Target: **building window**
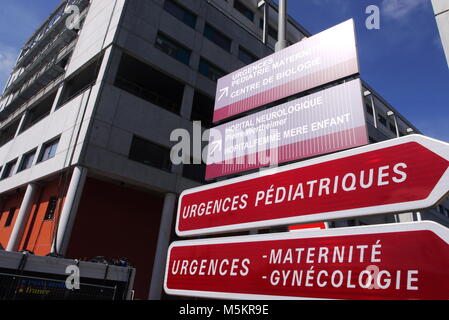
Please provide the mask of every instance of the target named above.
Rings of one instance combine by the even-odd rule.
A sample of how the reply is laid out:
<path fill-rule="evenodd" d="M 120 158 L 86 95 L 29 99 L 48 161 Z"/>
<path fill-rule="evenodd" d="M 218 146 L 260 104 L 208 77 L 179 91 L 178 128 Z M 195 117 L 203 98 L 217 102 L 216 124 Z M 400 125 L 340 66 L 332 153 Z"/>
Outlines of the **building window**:
<path fill-rule="evenodd" d="M 184 23 L 192 28 L 195 28 L 197 19 L 196 15 L 192 13 L 177 3 L 171 0 L 166 0 L 164 4 L 164 10 L 166 11 Z"/>
<path fill-rule="evenodd" d="M 52 220 L 53 219 L 55 214 L 58 201 L 58 198 L 56 197 L 51 197 L 48 202 L 48 204 L 44 219 L 44 221 Z"/>
<path fill-rule="evenodd" d="M 396 133 L 396 127 L 393 123 L 389 123 L 389 127 L 390 131 L 394 133 L 395 135 Z"/>
<path fill-rule="evenodd" d="M 168 37 L 161 33 L 158 33 L 156 40 L 155 46 L 168 55 L 185 64 L 189 66 L 191 51 L 174 41 Z"/>
<path fill-rule="evenodd" d="M 206 128 L 212 127 L 213 119 L 213 114 L 215 102 L 214 99 L 200 92 L 195 90 L 194 98 L 193 101 L 191 117 L 191 121 L 201 121 L 202 126 Z"/>
<path fill-rule="evenodd" d="M 56 90 L 44 99 L 31 109 L 26 112 L 24 122 L 20 130 L 22 132 L 33 126 L 35 124 L 49 115 L 53 106 L 53 102 L 54 102 L 57 94 L 57 90 Z"/>
<path fill-rule="evenodd" d="M 11 123 L 1 130 L 0 131 L 0 147 L 4 145 L 10 141 L 14 138 L 18 128 L 20 124 L 20 118 L 18 118 L 18 119 Z"/>
<path fill-rule="evenodd" d="M 244 16 L 249 19 L 249 20 L 254 21 L 254 12 L 245 5 L 240 1 L 238 0 L 234 0 L 234 8 L 238 11 Z"/>
<path fill-rule="evenodd" d="M 278 33 L 277 29 L 276 29 L 269 24 L 268 23 L 268 28 L 267 32 L 269 36 L 276 40 L 278 39 Z M 264 21 L 262 17 L 260 20 L 260 28 L 263 29 Z"/>
<path fill-rule="evenodd" d="M 200 59 L 199 68 L 198 72 L 215 82 L 220 78 L 226 75 L 225 71 L 222 70 L 208 61 L 202 58 Z"/>
<path fill-rule="evenodd" d="M 15 213 L 17 209 L 17 207 L 16 209 L 15 207 L 10 209 L 6 220 L 5 223 L 4 227 L 8 227 L 11 226 L 12 222 L 14 218 Z"/>
<path fill-rule="evenodd" d="M 33 150 L 33 151 L 27 153 L 23 156 L 18 170 L 19 172 L 31 168 L 32 165 L 35 157 L 36 151 L 37 150 Z"/>
<path fill-rule="evenodd" d="M 148 65 L 126 54 L 123 54 L 117 75 L 114 85 L 117 87 L 171 112 L 179 113 L 182 102 L 184 91 L 184 85 L 176 80 L 154 69 Z"/>
<path fill-rule="evenodd" d="M 58 102 L 58 107 L 60 107 L 70 100 L 79 95 L 79 94 L 95 84 L 101 64 L 103 56 L 100 57 L 91 62 L 84 68 L 65 82 L 63 91 L 60 99 Z"/>
<path fill-rule="evenodd" d="M 223 49 L 229 52 L 230 52 L 231 48 L 231 39 L 226 36 L 222 33 L 210 25 L 206 23 L 204 31 L 204 36 L 211 41 Z"/>
<path fill-rule="evenodd" d="M 206 166 L 203 162 L 202 164 L 184 164 L 183 167 L 183 177 L 187 178 L 188 179 L 202 183 L 206 183 L 205 178 Z"/>
<path fill-rule="evenodd" d="M 43 162 L 52 158 L 56 155 L 57 148 L 59 143 L 59 138 L 56 139 L 51 141 L 44 144 L 42 148 L 38 162 Z"/>
<path fill-rule="evenodd" d="M 164 147 L 151 142 L 140 137 L 134 136 L 132 141 L 131 148 L 129 154 L 129 159 L 150 166 L 156 167 L 167 171 L 171 171 L 170 149 Z"/>
<path fill-rule="evenodd" d="M 379 114 L 378 117 L 378 121 L 386 127 L 387 125 L 387 120 L 383 115 Z"/>
<path fill-rule="evenodd" d="M 248 65 L 260 59 L 258 59 L 258 58 L 247 50 L 240 46 L 239 49 L 238 56 L 239 60 L 243 62 Z"/>
<path fill-rule="evenodd" d="M 372 116 L 374 116 L 373 111 L 373 109 L 371 103 L 367 102 L 366 101 L 365 105 L 367 113 L 371 115 Z"/>
<path fill-rule="evenodd" d="M 6 164 L 4 170 L 2 174 L 1 179 L 5 179 L 11 177 L 14 173 L 16 167 L 17 161 L 17 159 L 14 160 Z"/>

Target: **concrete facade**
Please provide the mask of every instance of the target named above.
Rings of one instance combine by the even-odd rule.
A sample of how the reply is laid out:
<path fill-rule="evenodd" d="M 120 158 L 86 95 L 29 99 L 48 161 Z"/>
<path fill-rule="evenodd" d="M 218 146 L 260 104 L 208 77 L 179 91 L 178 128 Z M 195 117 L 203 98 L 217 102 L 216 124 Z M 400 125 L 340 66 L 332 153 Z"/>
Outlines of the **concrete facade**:
<path fill-rule="evenodd" d="M 432 0 L 432 4 L 434 9 L 435 16 L 437 23 L 442 43 L 445 53 L 449 68 L 449 2 L 444 0 Z"/>
<path fill-rule="evenodd" d="M 233 0 L 142 1 L 138 0 L 92 0 L 88 1 L 63 1 L 54 14 L 72 3 L 81 6 L 81 29 L 69 33 L 69 40 L 50 52 L 47 46 L 55 41 L 49 34 L 57 35 L 66 32 L 63 21 L 69 14 L 62 15 L 35 45 L 21 54 L 0 102 L 0 151 L 2 212 L 0 218 L 0 240 L 6 248 L 26 190 L 31 183 L 39 185 L 38 195 L 31 205 L 31 212 L 17 250 L 30 250 L 42 256 L 54 251 L 72 258 L 92 258 L 96 255 L 108 255 L 112 258 L 129 257 L 136 269 L 136 298 L 148 298 L 151 276 L 160 275 L 163 248 L 158 245 L 159 231 L 172 230 L 173 212 L 168 212 L 173 203 L 165 204 L 168 195 L 177 195 L 187 188 L 198 186 L 202 179 L 194 179 L 187 165 L 172 165 L 166 161 L 174 142 L 169 140 L 172 130 L 183 128 L 193 133 L 192 120 L 207 120 L 208 115 L 198 115 L 197 106 L 214 99 L 216 83 L 203 68 L 229 73 L 245 65 L 240 56 L 242 48 L 256 58 L 261 58 L 273 52 L 276 39 L 269 35 L 267 45 L 263 44 L 260 20 L 264 11 L 257 8 L 257 0 L 240 0 L 251 11 L 236 10 Z M 365 83 L 366 115 L 372 143 L 419 131 Z M 420 214 L 414 213 L 333 223 L 337 226 L 430 219 L 449 226 L 449 205 Z M 294 43 L 311 35 L 290 18 L 286 36 L 289 43 Z M 204 35 L 208 25 L 226 37 L 219 46 Z M 34 67 L 31 56 L 38 57 L 40 51 L 47 54 L 47 61 Z M 136 146 L 144 145 L 152 150 L 152 157 L 143 159 Z M 83 173 L 83 191 L 76 195 L 78 175 L 80 169 Z M 49 63 L 55 63 L 41 73 L 47 80 L 42 82 L 35 74 Z M 276 28 L 276 14 L 274 8 L 270 12 L 270 26 Z M 36 120 L 37 110 L 45 109 L 49 111 Z M 42 103 L 49 97 L 55 97 L 49 107 Z M 157 288 L 151 286 L 152 297 L 159 297 Z M 168 47 L 161 46 L 158 41 L 168 41 Z M 178 51 L 170 51 L 174 43 Z M 201 173 L 201 165 L 193 168 Z M 30 151 L 34 152 L 34 158 L 30 160 Z M 148 81 L 152 86 L 143 87 Z"/>

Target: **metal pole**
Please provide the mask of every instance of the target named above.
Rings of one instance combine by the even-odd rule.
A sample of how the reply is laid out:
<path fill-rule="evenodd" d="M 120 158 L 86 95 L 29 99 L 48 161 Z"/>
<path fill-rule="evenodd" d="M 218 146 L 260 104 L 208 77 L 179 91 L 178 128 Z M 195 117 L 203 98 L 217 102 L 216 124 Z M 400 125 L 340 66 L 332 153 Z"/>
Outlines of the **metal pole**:
<path fill-rule="evenodd" d="M 269 9 L 270 5 L 269 4 L 266 0 L 264 6 L 263 11 L 264 9 L 263 13 L 264 17 L 263 16 L 264 21 L 263 28 L 263 43 L 266 44 L 267 44 L 268 38 L 268 25 L 269 13 Z"/>
<path fill-rule="evenodd" d="M 279 3 L 279 8 L 278 29 L 278 42 L 276 43 L 275 50 L 276 52 L 281 50 L 287 47 L 286 33 L 287 27 L 287 0 L 280 0 Z"/>
<path fill-rule="evenodd" d="M 177 197 L 176 194 L 168 193 L 165 196 L 161 219 L 156 250 L 154 260 L 151 281 L 149 295 L 149 300 L 160 300 L 162 295 L 168 247 L 169 247 L 171 234 L 172 223 L 176 208 L 176 201 Z"/>
<path fill-rule="evenodd" d="M 400 136 L 400 135 L 397 119 L 395 114 L 394 116 L 394 120 L 396 131 L 397 138 L 401 137 Z"/>

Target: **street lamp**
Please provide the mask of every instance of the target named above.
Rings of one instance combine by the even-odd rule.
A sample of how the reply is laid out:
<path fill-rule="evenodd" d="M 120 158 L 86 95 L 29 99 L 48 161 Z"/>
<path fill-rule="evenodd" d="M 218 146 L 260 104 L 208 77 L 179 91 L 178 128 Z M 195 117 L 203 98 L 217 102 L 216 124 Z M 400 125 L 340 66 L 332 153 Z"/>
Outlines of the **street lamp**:
<path fill-rule="evenodd" d="M 263 38 L 262 40 L 264 44 L 267 44 L 268 34 L 268 25 L 269 13 L 269 9 L 270 5 L 269 0 L 263 0 L 258 3 L 258 8 L 264 7 L 263 8 Z"/>

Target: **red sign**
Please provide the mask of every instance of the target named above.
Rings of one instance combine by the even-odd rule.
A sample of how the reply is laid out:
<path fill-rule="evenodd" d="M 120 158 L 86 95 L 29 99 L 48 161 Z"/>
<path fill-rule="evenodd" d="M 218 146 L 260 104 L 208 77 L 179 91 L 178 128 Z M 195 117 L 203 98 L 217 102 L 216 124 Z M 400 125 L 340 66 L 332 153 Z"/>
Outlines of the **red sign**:
<path fill-rule="evenodd" d="M 306 224 L 291 226 L 287 229 L 291 232 L 305 230 L 309 229 L 321 230 L 328 229 L 327 223 L 325 222 L 318 222 L 316 223 Z"/>
<path fill-rule="evenodd" d="M 428 208 L 437 204 L 449 192 L 449 144 L 419 135 L 412 135 L 334 154 L 200 187 L 184 191 L 181 195 L 178 208 L 176 228 L 178 236 L 190 236 L 261 228 L 332 220 L 379 214 L 406 212 Z"/>
<path fill-rule="evenodd" d="M 394 224 L 349 228 L 342 228 L 319 231 L 299 232 L 185 241 L 173 243 L 169 249 L 164 286 L 167 294 L 197 297 L 233 299 L 285 299 L 289 298 L 314 299 L 449 299 L 449 229 L 433 222 L 418 222 L 416 223 Z"/>

